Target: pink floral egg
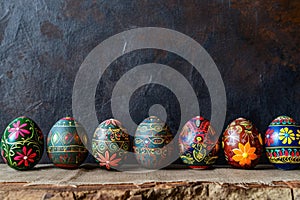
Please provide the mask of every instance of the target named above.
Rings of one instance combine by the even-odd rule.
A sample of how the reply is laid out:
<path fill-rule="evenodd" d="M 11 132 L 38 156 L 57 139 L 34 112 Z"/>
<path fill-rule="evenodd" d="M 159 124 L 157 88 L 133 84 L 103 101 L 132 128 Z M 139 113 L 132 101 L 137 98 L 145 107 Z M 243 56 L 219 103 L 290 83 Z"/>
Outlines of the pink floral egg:
<path fill-rule="evenodd" d="M 11 167 L 18 170 L 27 170 L 33 168 L 40 160 L 43 154 L 44 148 L 44 139 L 41 130 L 38 126 L 32 119 L 23 116 L 15 119 L 8 125 L 3 134 L 1 140 L 1 154 L 5 162 Z"/>

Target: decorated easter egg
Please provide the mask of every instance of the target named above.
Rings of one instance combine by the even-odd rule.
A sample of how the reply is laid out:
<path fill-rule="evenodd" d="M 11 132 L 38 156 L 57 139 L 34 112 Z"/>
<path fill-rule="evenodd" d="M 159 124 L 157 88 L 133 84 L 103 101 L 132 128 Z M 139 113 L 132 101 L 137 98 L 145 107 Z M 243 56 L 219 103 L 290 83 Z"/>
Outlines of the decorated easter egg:
<path fill-rule="evenodd" d="M 118 120 L 112 119 L 108 119 L 99 124 L 94 133 L 92 141 L 92 153 L 93 155 L 99 163 L 101 167 L 108 169 L 113 169 L 120 170 L 122 166 L 126 160 L 128 153 L 130 149 L 130 139 L 126 129 L 122 125 Z"/>
<path fill-rule="evenodd" d="M 181 132 L 179 137 L 179 141 L 180 157 L 184 163 L 188 165 L 190 168 L 197 169 L 203 169 L 208 168 L 213 165 L 218 157 L 218 151 L 220 147 L 219 138 L 215 131 L 210 124 L 210 121 L 200 116 L 198 116 L 189 120 L 184 126 Z"/>
<path fill-rule="evenodd" d="M 173 137 L 168 126 L 161 120 L 155 116 L 150 116 L 141 122 L 138 126 L 135 134 L 134 143 L 133 149 L 137 160 L 139 164 L 143 167 L 151 169 L 157 169 L 165 166 L 169 164 L 168 158 L 171 156 L 174 151 L 174 145 L 169 143 L 172 141 Z"/>
<path fill-rule="evenodd" d="M 294 169 L 300 166 L 300 130 L 297 126 L 295 121 L 291 118 L 287 116 L 279 116 L 271 122 L 265 134 L 265 143 L 266 153 L 268 158 L 270 162 L 274 164 L 275 167 L 288 170 L 290 169 Z"/>
<path fill-rule="evenodd" d="M 223 146 L 226 160 L 232 166 L 236 168 L 241 168 L 246 169 L 253 168 L 257 165 L 260 158 L 262 154 L 263 142 L 260 134 L 254 124 L 248 120 L 242 118 L 238 118 L 229 124 L 224 133 L 222 141 Z"/>
<path fill-rule="evenodd" d="M 5 163 L 6 163 L 11 167 L 18 170 L 27 170 L 33 168 L 40 160 L 43 154 L 44 148 L 44 140 L 43 135 L 41 130 L 35 122 L 31 119 L 27 117 L 23 116 L 15 119 L 8 125 L 4 132 L 2 136 L 1 143 L 1 154 Z"/>
<path fill-rule="evenodd" d="M 88 143 L 87 142 L 87 136 L 84 127 L 73 118 L 69 117 L 65 117 L 56 122 L 51 129 L 48 135 L 47 142 L 47 150 L 48 156 L 55 166 L 62 168 L 68 168 L 70 169 L 77 168 L 83 163 L 86 158 L 88 154 L 88 150 L 86 149 L 84 144 Z"/>

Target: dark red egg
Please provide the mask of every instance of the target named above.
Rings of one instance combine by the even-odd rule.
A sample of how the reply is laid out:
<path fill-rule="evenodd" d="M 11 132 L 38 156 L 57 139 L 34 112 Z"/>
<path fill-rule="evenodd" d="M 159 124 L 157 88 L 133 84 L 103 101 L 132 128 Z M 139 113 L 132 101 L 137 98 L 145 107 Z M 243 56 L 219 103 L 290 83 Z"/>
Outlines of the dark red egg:
<path fill-rule="evenodd" d="M 257 165 L 262 154 L 263 144 L 261 135 L 258 131 L 254 124 L 250 121 L 243 118 L 238 118 L 229 124 L 225 131 L 223 135 L 222 144 L 224 149 L 225 157 L 228 163 L 232 166 L 236 168 L 240 168 L 245 169 L 253 168 Z"/>

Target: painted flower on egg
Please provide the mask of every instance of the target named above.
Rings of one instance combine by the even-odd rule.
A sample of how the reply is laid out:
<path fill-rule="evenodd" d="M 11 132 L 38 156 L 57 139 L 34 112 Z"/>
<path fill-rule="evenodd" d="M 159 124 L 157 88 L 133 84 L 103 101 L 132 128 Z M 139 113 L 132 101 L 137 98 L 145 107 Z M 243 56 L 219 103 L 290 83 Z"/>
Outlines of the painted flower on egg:
<path fill-rule="evenodd" d="M 24 123 L 20 125 L 20 121 L 15 122 L 17 123 L 13 123 L 13 128 L 11 128 L 7 131 L 10 133 L 8 137 L 10 138 L 17 139 L 19 136 L 20 134 L 23 138 L 25 135 L 26 134 L 30 134 L 30 131 L 29 131 L 23 128 L 27 126 L 27 123 Z"/>
<path fill-rule="evenodd" d="M 241 127 L 230 127 L 228 130 L 228 135 L 226 136 L 227 142 L 228 140 L 227 144 L 230 145 L 235 145 L 238 141 L 239 143 L 239 132 L 240 134 L 242 130 Z"/>
<path fill-rule="evenodd" d="M 194 139 L 194 143 L 199 144 L 203 143 L 203 138 L 204 138 L 203 134 L 197 134 Z"/>
<path fill-rule="evenodd" d="M 265 143 L 269 146 L 274 143 L 274 140 L 272 135 L 274 131 L 275 130 L 269 129 L 268 129 L 265 136 Z"/>
<path fill-rule="evenodd" d="M 23 162 L 26 167 L 30 166 L 29 165 L 29 163 L 33 163 L 34 162 L 34 158 L 35 158 L 37 154 L 33 152 L 32 151 L 31 147 L 28 151 L 25 145 L 22 150 L 22 153 L 18 152 L 17 151 L 17 156 L 15 157 L 14 158 L 15 161 L 20 161 L 16 164 L 19 166 L 23 164 Z"/>
<path fill-rule="evenodd" d="M 243 166 L 247 165 L 251 165 L 251 161 L 256 159 L 257 157 L 257 155 L 255 153 L 256 149 L 255 147 L 251 147 L 249 142 L 248 142 L 244 145 L 240 143 L 238 145 L 239 148 L 233 149 L 234 154 L 235 154 L 232 158 L 234 161 L 239 162 L 240 165 Z"/>
<path fill-rule="evenodd" d="M 118 165 L 121 160 L 121 158 L 117 158 L 116 159 L 117 155 L 115 152 L 110 158 L 109 151 L 106 151 L 105 153 L 105 157 L 101 154 L 99 152 L 97 158 L 100 163 L 100 166 L 104 166 L 108 169 L 112 168 L 110 167 L 114 167 L 118 166 Z"/>
<path fill-rule="evenodd" d="M 279 136 L 279 140 L 281 140 L 283 144 L 287 144 L 285 143 L 291 144 L 294 139 L 295 141 L 295 133 L 294 135 L 293 130 L 289 129 L 286 126 L 285 128 L 281 128 L 280 131 Z"/>

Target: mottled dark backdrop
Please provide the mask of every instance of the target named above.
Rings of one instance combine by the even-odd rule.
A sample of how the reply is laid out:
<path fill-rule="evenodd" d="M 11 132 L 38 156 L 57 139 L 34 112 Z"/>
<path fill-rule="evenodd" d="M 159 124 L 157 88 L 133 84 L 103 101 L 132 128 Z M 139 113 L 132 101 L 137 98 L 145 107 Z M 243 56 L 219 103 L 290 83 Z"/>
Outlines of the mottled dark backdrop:
<path fill-rule="evenodd" d="M 214 60 L 220 71 L 225 84 L 228 102 L 226 124 L 239 116 L 243 116 L 253 121 L 263 133 L 266 129 L 268 124 L 276 115 L 287 114 L 300 122 L 300 75 L 299 71 L 300 55 L 300 2 L 296 0 L 267 0 L 263 1 L 239 0 L 136 0 L 100 1 L 56 0 L 50 1 L 40 0 L 0 1 L 0 129 L 2 133 L 7 124 L 17 116 L 26 115 L 36 120 L 46 136 L 52 125 L 60 118 L 72 113 L 71 106 L 72 89 L 76 73 L 84 59 L 92 49 L 104 40 L 117 33 L 134 28 L 152 26 L 169 28 L 183 33 L 193 38 L 205 48 Z M 124 72 L 137 65 L 150 62 L 162 63 L 181 70 L 182 74 L 187 78 L 195 90 L 199 99 L 202 115 L 209 118 L 210 104 L 208 91 L 200 75 L 196 74 L 192 66 L 180 57 L 165 51 L 149 49 L 132 52 L 117 59 L 109 68 L 99 83 L 95 101 L 99 122 L 111 116 L 110 103 L 109 101 L 113 87 Z M 180 112 L 179 106 L 173 93 L 164 87 L 151 84 L 137 90 L 130 101 L 132 118 L 139 123 L 148 113 L 147 108 L 156 103 L 163 104 L 167 109 L 169 123 L 174 131 L 178 127 Z M 44 154 L 43 162 L 49 161 Z M 225 161 L 221 158 L 219 163 Z"/>

